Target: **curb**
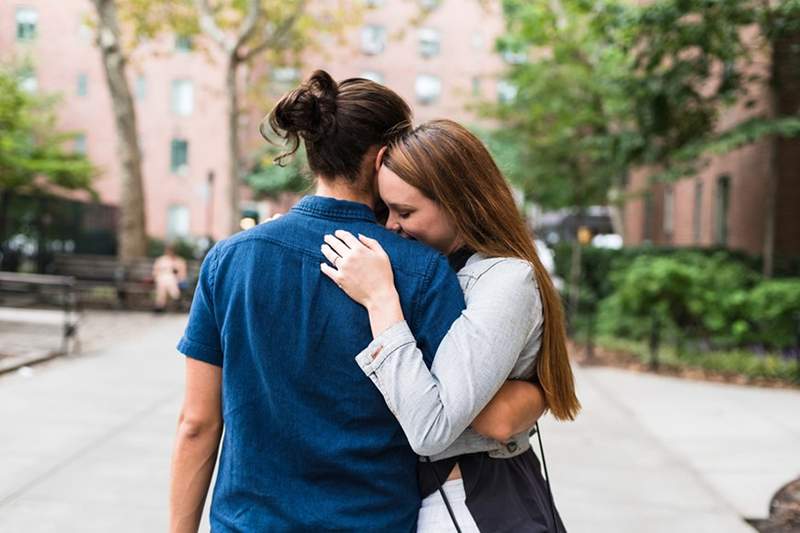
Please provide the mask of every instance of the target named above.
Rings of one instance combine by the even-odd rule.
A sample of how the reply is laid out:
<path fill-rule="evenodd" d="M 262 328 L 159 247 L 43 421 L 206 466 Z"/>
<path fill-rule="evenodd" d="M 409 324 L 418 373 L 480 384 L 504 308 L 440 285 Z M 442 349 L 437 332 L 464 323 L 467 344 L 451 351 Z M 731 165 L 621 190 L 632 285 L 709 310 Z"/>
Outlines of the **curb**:
<path fill-rule="evenodd" d="M 6 358 L 6 361 L 0 361 L 0 376 L 14 371 L 26 366 L 36 365 L 56 358 L 67 353 L 60 350 L 54 350 L 47 352 L 42 352 L 25 356 L 11 356 Z"/>

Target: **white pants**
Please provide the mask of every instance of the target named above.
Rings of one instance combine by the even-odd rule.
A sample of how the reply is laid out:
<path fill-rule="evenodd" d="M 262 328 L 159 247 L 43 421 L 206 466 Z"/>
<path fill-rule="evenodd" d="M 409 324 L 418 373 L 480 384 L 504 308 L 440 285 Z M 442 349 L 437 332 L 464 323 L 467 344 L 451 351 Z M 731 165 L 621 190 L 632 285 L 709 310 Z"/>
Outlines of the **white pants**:
<path fill-rule="evenodd" d="M 436 492 L 424 499 L 419 512 L 417 529 L 417 533 L 435 533 L 456 532 L 455 527 L 440 492 Z M 463 533 L 480 533 L 478 528 L 465 503 L 465 491 L 462 479 L 446 481 L 442 488 L 449 502 L 460 528 Z"/>

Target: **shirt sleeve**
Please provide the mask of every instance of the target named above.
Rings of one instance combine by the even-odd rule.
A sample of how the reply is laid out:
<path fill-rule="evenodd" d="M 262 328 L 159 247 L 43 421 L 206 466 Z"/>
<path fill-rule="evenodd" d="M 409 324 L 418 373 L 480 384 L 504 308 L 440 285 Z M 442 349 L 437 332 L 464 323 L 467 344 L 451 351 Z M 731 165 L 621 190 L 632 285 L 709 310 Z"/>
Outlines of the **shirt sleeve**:
<path fill-rule="evenodd" d="M 177 346 L 178 351 L 189 357 L 221 367 L 223 363 L 223 354 L 219 327 L 215 317 L 214 302 L 214 288 L 217 265 L 217 253 L 218 247 L 215 246 L 207 255 L 202 264 L 190 311 L 188 323 L 182 337 Z"/>
<path fill-rule="evenodd" d="M 509 260 L 500 262 L 479 278 L 470 290 L 466 308 L 452 326 L 437 350 L 430 371 L 423 362 L 423 357 L 411 329 L 404 323 L 397 324 L 380 335 L 356 357 L 357 363 L 379 389 L 388 405 L 397 418 L 415 452 L 421 455 L 435 455 L 444 451 L 455 441 L 493 397 L 508 377 L 542 315 L 541 303 L 532 269 L 523 261 Z M 377 351 L 378 355 L 374 360 L 371 355 Z"/>

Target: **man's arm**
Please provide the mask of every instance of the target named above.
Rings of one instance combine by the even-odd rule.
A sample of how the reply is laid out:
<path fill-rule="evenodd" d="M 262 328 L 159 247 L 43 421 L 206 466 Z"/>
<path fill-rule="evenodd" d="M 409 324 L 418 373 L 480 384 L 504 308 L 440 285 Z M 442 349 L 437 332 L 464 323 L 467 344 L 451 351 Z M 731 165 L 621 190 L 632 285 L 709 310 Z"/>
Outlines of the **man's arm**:
<path fill-rule="evenodd" d="M 170 533 L 197 532 L 216 461 L 222 430 L 221 395 L 221 367 L 186 357 L 186 384 L 184 402 L 179 418 L 175 445 L 172 458 L 170 490 Z"/>
<path fill-rule="evenodd" d="M 485 436 L 501 442 L 506 442 L 516 435 L 533 427 L 546 410 L 546 401 L 541 387 L 537 384 L 522 380 L 508 380 L 471 424 L 473 430 Z"/>

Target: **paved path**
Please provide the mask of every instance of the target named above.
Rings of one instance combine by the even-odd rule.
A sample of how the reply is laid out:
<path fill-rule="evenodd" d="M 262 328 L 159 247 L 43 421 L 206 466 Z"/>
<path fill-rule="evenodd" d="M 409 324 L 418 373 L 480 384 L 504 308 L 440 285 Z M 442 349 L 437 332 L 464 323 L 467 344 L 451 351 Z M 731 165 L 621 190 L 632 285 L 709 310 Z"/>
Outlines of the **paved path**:
<path fill-rule="evenodd" d="M 684 380 L 607 368 L 583 368 L 578 371 L 579 393 L 586 409 L 574 424 L 556 424 L 550 419 L 543 423 L 547 456 L 560 509 L 571 531 L 668 532 L 754 532 L 738 517 L 766 517 L 770 497 L 785 483 L 800 476 L 800 392 L 746 387 Z"/>
<path fill-rule="evenodd" d="M 783 483 L 800 476 L 800 392 L 749 388 L 679 380 L 610 369 L 578 369 L 579 391 L 586 410 L 575 424 L 542 423 L 548 461 L 560 510 L 571 533 L 752 532 L 739 516 L 764 516 L 770 496 Z M 0 532 L 142 532 L 165 531 L 169 458 L 182 391 L 182 358 L 172 349 L 186 319 L 179 316 L 137 317 L 134 328 L 117 347 L 109 345 L 81 356 L 59 359 L 35 368 L 30 376 L 18 372 L 0 378 Z"/>

